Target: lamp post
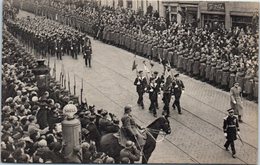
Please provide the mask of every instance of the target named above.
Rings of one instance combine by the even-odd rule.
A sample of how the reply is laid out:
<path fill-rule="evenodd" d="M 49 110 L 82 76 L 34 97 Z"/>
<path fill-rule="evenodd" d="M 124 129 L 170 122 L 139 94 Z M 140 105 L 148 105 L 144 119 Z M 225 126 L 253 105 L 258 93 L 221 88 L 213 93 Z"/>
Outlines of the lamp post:
<path fill-rule="evenodd" d="M 36 79 L 38 90 L 39 88 L 39 95 L 41 96 L 48 88 L 49 81 L 50 77 L 50 69 L 44 64 L 45 60 L 43 59 L 39 59 L 37 60 L 38 66 L 31 71 L 34 73 Z"/>

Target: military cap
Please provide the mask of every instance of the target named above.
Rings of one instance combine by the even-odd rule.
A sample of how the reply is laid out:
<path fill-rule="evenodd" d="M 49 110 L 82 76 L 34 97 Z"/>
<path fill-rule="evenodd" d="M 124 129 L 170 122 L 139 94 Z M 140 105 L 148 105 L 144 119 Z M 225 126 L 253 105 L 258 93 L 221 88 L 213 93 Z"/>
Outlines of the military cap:
<path fill-rule="evenodd" d="M 178 73 L 174 75 L 174 77 L 178 77 L 179 75 L 179 73 Z"/>
<path fill-rule="evenodd" d="M 103 116 L 106 116 L 108 114 L 107 110 L 102 110 L 100 114 Z"/>
<path fill-rule="evenodd" d="M 234 112 L 234 110 L 235 109 L 231 108 L 227 110 L 229 114 L 230 113 Z"/>
<path fill-rule="evenodd" d="M 153 71 L 155 72 L 153 73 L 157 75 L 159 73 L 157 71 Z"/>
<path fill-rule="evenodd" d="M 137 72 L 140 74 L 144 72 L 141 70 Z"/>
<path fill-rule="evenodd" d="M 124 109 L 125 113 L 133 111 L 132 110 L 130 105 L 128 105 L 124 107 Z"/>

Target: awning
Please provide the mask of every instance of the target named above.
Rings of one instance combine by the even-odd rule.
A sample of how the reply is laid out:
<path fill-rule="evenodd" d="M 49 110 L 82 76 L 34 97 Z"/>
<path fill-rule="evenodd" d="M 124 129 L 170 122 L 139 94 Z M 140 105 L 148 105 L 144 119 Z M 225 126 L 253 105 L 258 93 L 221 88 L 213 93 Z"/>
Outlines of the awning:
<path fill-rule="evenodd" d="M 202 14 L 212 14 L 221 15 L 225 15 L 225 12 L 221 12 L 213 11 L 201 11 Z"/>
<path fill-rule="evenodd" d="M 247 16 L 252 17 L 254 13 L 252 12 L 243 12 L 231 11 L 230 14 L 232 16 Z"/>

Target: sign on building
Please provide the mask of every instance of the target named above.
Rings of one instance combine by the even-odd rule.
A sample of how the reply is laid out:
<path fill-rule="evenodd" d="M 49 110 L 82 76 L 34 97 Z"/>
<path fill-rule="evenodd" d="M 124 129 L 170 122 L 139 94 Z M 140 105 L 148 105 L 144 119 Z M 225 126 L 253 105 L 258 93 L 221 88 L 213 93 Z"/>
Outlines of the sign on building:
<path fill-rule="evenodd" d="M 208 11 L 225 11 L 225 3 L 208 3 L 207 5 Z"/>

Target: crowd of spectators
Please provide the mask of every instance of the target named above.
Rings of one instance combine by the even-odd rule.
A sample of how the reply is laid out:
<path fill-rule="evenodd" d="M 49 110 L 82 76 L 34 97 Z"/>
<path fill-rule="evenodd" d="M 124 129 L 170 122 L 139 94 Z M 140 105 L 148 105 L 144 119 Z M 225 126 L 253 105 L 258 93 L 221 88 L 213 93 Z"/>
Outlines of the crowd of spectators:
<path fill-rule="evenodd" d="M 94 105 L 88 106 L 84 101 L 80 104 L 77 97 L 73 95 L 49 75 L 49 82 L 46 91 L 41 92 L 37 82 L 37 77 L 34 73 L 35 68 L 37 68 L 37 62 L 36 58 L 25 50 L 21 43 L 6 30 L 3 31 L 2 76 L 2 102 L 1 125 L 1 161 L 7 163 L 114 163 L 114 159 L 103 153 L 97 150 L 97 137 L 91 137 L 87 134 L 93 130 L 88 127 L 89 123 L 94 124 L 99 137 L 99 126 L 98 128 L 99 119 L 108 118 L 106 110 L 101 109 L 96 111 Z M 77 107 L 78 111 L 75 117 L 81 121 L 82 129 L 82 142 L 80 146 L 75 146 L 72 153 L 65 157 L 64 154 L 64 147 L 62 141 L 62 127 L 61 123 L 66 117 L 63 113 L 63 107 L 68 104 L 73 104 Z M 118 126 L 119 120 L 116 121 L 114 116 L 111 113 L 110 115 Z"/>
<path fill-rule="evenodd" d="M 184 73 L 212 84 L 225 90 L 229 90 L 233 86 L 234 82 L 238 82 L 243 90 L 243 94 L 250 99 L 257 99 L 258 95 L 257 89 L 258 83 L 258 66 L 259 38 L 258 30 L 252 30 L 254 25 L 249 25 L 245 28 L 235 27 L 226 29 L 215 21 L 214 26 L 206 25 L 200 28 L 191 23 L 184 21 L 182 25 L 175 22 L 167 22 L 165 18 L 149 14 L 143 15 L 129 9 L 124 9 L 120 7 L 116 8 L 112 8 L 107 6 L 100 6 L 96 3 L 92 2 L 88 2 L 84 5 L 78 6 L 71 4 L 66 4 L 58 1 L 50 4 L 43 4 L 34 6 L 35 12 L 41 15 L 69 25 L 91 35 L 95 38 L 99 39 L 105 42 L 128 50 L 145 57 L 167 64 L 167 63 Z"/>

